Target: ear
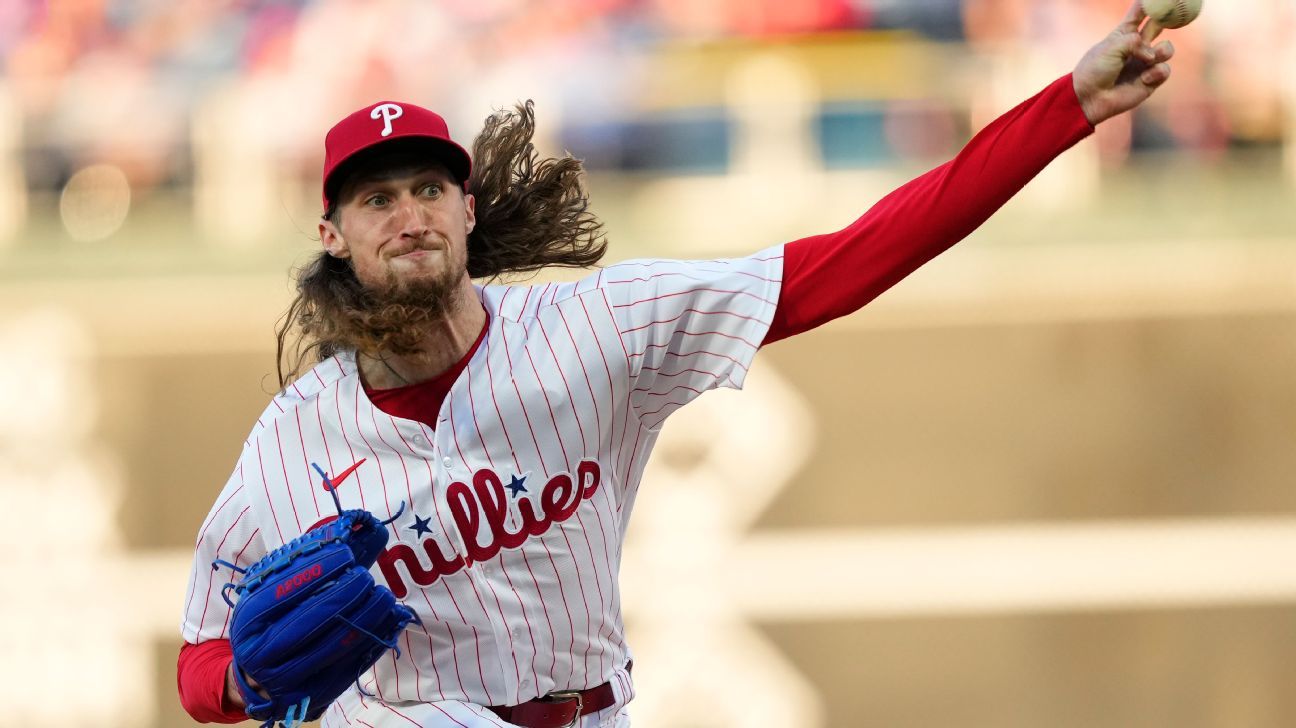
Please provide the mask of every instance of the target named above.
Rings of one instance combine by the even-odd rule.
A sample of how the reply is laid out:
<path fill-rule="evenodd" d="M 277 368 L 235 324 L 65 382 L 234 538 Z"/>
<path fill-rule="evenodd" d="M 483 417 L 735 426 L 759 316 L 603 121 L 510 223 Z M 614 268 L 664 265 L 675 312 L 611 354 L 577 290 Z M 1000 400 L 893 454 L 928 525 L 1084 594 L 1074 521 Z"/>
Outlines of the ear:
<path fill-rule="evenodd" d="M 328 219 L 321 218 L 319 225 L 319 234 L 322 245 L 326 252 L 333 257 L 346 259 L 350 257 L 349 247 L 342 235 L 338 226 Z"/>
<path fill-rule="evenodd" d="M 466 222 L 466 233 L 470 234 L 475 227 L 476 218 L 475 217 L 475 196 L 469 193 L 464 194 Z"/>

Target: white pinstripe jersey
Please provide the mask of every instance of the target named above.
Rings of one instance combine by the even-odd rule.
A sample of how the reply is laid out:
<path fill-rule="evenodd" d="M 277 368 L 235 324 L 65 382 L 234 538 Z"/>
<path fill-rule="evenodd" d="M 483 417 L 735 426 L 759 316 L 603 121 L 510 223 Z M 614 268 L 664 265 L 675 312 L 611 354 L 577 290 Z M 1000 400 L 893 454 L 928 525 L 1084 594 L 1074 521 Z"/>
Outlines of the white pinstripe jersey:
<path fill-rule="evenodd" d="M 673 411 L 717 385 L 738 388 L 773 318 L 783 272 L 780 246 L 740 259 L 705 261 L 638 260 L 613 265 L 574 283 L 477 288 L 489 318 L 487 334 L 443 402 L 434 427 L 384 414 L 370 403 L 359 380 L 353 355 L 326 359 L 274 399 L 253 429 L 232 475 L 200 529 L 181 631 L 188 643 L 228 637 L 230 610 L 219 595 L 229 570 L 212 571 L 217 557 L 244 567 L 336 512 L 312 462 L 335 478 L 363 460 L 337 487 L 344 508 L 362 507 L 385 519 L 406 506 L 373 573 L 422 618 L 400 637 L 401 656 L 389 651 L 360 681 L 374 699 L 351 690 L 324 715 L 323 725 L 503 725 L 499 719 L 473 705 L 514 705 L 556 690 L 589 688 L 611 680 L 619 702 L 604 715 L 614 715 L 632 698 L 617 581 L 622 540 L 647 458 L 662 424 Z"/>

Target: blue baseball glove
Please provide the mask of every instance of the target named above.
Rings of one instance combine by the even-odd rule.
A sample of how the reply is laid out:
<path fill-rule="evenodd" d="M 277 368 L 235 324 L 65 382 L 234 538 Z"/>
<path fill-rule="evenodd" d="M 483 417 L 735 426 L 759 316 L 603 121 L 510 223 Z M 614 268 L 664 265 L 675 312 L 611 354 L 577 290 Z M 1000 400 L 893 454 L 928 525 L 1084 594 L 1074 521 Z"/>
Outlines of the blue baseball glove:
<path fill-rule="evenodd" d="M 338 519 L 308 531 L 244 570 L 223 561 L 217 562 L 243 574 L 238 584 L 226 584 L 222 593 L 233 608 L 231 638 L 235 672 L 248 717 L 264 721 L 263 728 L 282 722 L 286 728 L 294 728 L 304 721 L 317 719 L 329 705 L 389 649 L 397 649 L 398 634 L 417 617 L 368 572 L 389 540 L 386 525 L 401 514 L 382 522 L 367 510 L 340 510 Z M 230 590 L 239 596 L 237 603 L 230 601 Z M 259 685 L 260 691 L 249 686 L 248 677 Z"/>

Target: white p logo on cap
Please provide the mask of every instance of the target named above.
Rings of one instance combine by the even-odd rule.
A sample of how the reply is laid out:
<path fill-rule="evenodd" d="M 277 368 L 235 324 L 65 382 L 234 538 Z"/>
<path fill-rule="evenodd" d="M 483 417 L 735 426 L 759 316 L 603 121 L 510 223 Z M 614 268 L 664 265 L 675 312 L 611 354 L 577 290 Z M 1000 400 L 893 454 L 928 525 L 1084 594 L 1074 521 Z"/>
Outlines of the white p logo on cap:
<path fill-rule="evenodd" d="M 398 105 L 390 103 L 385 103 L 374 107 L 370 114 L 371 118 L 376 120 L 381 116 L 383 120 L 384 126 L 381 136 L 385 137 L 390 135 L 393 130 L 392 125 L 392 121 L 403 116 L 403 109 Z"/>

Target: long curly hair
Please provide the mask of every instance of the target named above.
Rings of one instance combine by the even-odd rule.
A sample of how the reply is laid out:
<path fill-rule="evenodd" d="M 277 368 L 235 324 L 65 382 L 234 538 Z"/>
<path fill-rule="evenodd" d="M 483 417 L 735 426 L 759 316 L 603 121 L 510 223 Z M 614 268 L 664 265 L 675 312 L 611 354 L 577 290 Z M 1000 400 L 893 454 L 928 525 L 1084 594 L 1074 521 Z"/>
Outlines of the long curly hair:
<path fill-rule="evenodd" d="M 467 269 L 473 279 L 494 279 L 506 273 L 534 272 L 550 266 L 584 268 L 598 264 L 608 247 L 601 222 L 589 209 L 581 161 L 570 156 L 541 159 L 533 144 L 535 121 L 532 101 L 489 115 L 473 146 L 473 169 L 465 188 L 476 197 L 476 223 L 467 240 Z M 418 352 L 420 329 L 446 312 L 433 303 L 455 280 L 448 278 L 409 291 L 392 284 L 377 292 L 360 284 L 349 259 L 335 258 L 322 251 L 296 271 L 296 296 L 277 325 L 277 371 L 281 390 L 314 363 L 347 349 L 405 355 Z M 338 213 L 335 201 L 324 217 L 336 223 Z"/>

